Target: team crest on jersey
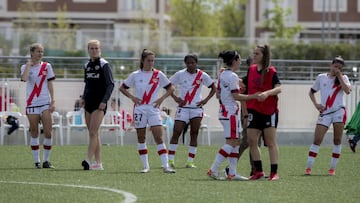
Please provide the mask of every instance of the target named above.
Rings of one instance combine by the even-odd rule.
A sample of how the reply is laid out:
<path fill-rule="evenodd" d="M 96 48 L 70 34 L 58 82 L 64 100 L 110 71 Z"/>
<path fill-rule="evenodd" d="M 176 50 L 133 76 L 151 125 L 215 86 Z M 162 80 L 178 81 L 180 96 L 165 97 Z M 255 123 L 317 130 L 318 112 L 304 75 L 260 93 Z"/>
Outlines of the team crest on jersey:
<path fill-rule="evenodd" d="M 42 75 L 45 76 L 47 75 L 47 70 L 43 70 L 45 71 L 42 71 Z"/>
<path fill-rule="evenodd" d="M 199 79 L 200 80 L 196 80 L 196 84 L 199 84 L 197 85 L 201 84 L 201 80 Z"/>
<path fill-rule="evenodd" d="M 153 78 L 152 81 L 153 83 L 157 83 L 158 82 L 158 78 Z"/>
<path fill-rule="evenodd" d="M 97 64 L 95 67 L 95 70 L 99 70 L 100 68 L 99 64 L 98 66 Z"/>

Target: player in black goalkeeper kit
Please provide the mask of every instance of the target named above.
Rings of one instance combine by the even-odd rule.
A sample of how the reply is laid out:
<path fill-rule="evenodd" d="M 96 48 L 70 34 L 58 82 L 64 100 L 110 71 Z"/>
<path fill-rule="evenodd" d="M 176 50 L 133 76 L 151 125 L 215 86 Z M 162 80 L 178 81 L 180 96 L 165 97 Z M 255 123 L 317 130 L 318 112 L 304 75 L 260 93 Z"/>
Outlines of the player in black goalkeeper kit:
<path fill-rule="evenodd" d="M 91 59 L 85 65 L 85 77 L 84 75 L 85 86 L 81 102 L 84 107 L 86 124 L 89 132 L 89 143 L 87 157 L 82 163 L 84 170 L 103 170 L 103 166 L 101 160 L 101 141 L 99 135 L 99 129 L 107 109 L 107 103 L 111 96 L 114 87 L 114 83 L 110 64 L 103 58 L 101 58 L 100 42 L 97 40 L 90 40 L 88 43 L 88 53 Z M 93 156 L 95 157 L 94 162 L 90 163 Z"/>

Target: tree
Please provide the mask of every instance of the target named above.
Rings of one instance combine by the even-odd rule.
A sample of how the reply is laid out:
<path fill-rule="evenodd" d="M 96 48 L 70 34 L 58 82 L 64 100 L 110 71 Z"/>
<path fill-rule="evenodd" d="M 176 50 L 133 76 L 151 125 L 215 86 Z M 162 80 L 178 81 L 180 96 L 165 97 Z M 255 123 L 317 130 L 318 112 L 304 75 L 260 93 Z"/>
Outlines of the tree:
<path fill-rule="evenodd" d="M 243 37 L 245 34 L 245 12 L 246 0 L 231 0 L 224 4 L 219 10 L 219 25 L 221 28 L 222 32 L 222 36 L 227 37 Z"/>
<path fill-rule="evenodd" d="M 291 8 L 283 8 L 280 4 L 281 0 L 270 0 L 274 3 L 274 8 L 272 9 L 267 9 L 264 13 L 264 17 L 268 17 L 264 22 L 264 28 L 268 29 L 274 33 L 274 37 L 283 39 L 288 38 L 286 39 L 292 38 L 303 29 L 300 25 L 296 25 L 292 27 L 287 27 L 285 24 L 284 19 L 285 19 L 290 15 L 292 11 Z"/>
<path fill-rule="evenodd" d="M 2 55 L 5 56 L 9 56 L 13 45 L 12 40 L 10 40 L 6 39 L 3 35 L 0 35 L 0 42 L 1 46 L 0 50 Z M 9 59 L 5 59 L 6 62 Z"/>
<path fill-rule="evenodd" d="M 19 20 L 14 26 L 16 28 L 22 29 L 21 35 L 20 38 L 20 55 L 27 55 L 29 51 L 28 48 L 31 44 L 37 41 L 37 37 L 36 34 L 39 30 L 41 26 L 38 16 L 36 15 L 40 10 L 41 12 L 41 7 L 40 3 L 38 3 L 31 1 L 27 1 L 19 4 L 19 6 L 18 11 L 20 15 Z"/>
<path fill-rule="evenodd" d="M 217 20 L 214 16 L 213 10 L 211 6 L 212 1 L 198 0 L 171 0 L 171 6 L 172 10 L 171 11 L 172 23 L 174 31 L 174 36 L 184 36 L 188 37 L 201 36 L 217 36 L 218 29 L 217 29 Z"/>
<path fill-rule="evenodd" d="M 56 16 L 57 18 L 55 23 L 48 23 L 48 27 L 50 31 L 48 34 L 50 35 L 49 39 L 47 40 L 49 41 L 48 46 L 49 49 L 56 49 L 66 51 L 71 51 L 75 50 L 76 29 L 77 27 L 69 23 L 66 18 L 67 9 L 67 5 L 65 3 L 62 7 L 58 7 L 57 9 Z M 51 32 L 52 28 L 58 30 L 55 32 Z"/>

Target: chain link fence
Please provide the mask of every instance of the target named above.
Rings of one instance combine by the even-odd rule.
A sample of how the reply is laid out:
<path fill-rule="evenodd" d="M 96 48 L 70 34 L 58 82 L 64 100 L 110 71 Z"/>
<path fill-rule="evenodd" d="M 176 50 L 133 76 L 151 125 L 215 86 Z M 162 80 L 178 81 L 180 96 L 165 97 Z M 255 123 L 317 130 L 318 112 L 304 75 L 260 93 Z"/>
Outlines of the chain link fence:
<path fill-rule="evenodd" d="M 271 65 L 276 66 L 280 80 L 301 81 L 313 81 L 319 73 L 328 72 L 331 60 L 277 60 L 271 60 Z M 78 78 L 83 78 L 83 66 L 89 58 L 83 57 L 44 57 L 43 60 L 51 63 L 54 69 L 57 78 L 71 79 Z M 115 57 L 109 57 L 105 59 L 111 64 L 115 80 L 116 79 L 125 79 L 130 73 L 138 68 L 139 64 L 139 58 Z M 10 57 L 0 56 L 0 78 L 20 78 L 20 67 L 29 59 L 26 57 Z M 183 60 L 183 58 L 155 58 L 155 67 L 165 73 L 169 77 L 179 70 L 185 67 Z M 218 72 L 216 64 L 217 64 L 217 58 L 200 58 L 198 64 L 200 68 L 209 74 L 212 78 L 216 79 Z M 344 69 L 344 73 L 353 81 L 359 81 L 360 77 L 360 60 L 355 61 L 346 61 L 346 66 Z M 240 77 L 246 74 L 247 69 L 245 61 L 243 61 L 241 69 L 238 73 Z"/>

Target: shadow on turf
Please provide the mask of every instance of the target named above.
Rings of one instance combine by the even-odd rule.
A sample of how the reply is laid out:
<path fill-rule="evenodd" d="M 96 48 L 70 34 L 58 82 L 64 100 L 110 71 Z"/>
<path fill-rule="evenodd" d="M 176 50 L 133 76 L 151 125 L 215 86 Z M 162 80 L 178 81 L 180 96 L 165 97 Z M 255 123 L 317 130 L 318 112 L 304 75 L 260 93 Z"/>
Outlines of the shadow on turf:
<path fill-rule="evenodd" d="M 43 169 L 45 168 L 38 169 L 31 167 L 27 167 L 29 168 L 0 168 L 0 171 L 16 170 L 40 170 L 55 171 L 84 171 L 84 170 L 80 168 L 78 169 L 67 169 L 63 168 L 59 169 L 60 168 L 48 169 Z"/>
<path fill-rule="evenodd" d="M 334 177 L 327 174 L 314 174 L 308 175 L 302 174 L 298 175 L 300 174 L 293 174 L 295 175 L 290 175 L 288 176 L 299 177 L 306 177 L 304 178 L 310 177 L 308 178 L 313 177 Z"/>

